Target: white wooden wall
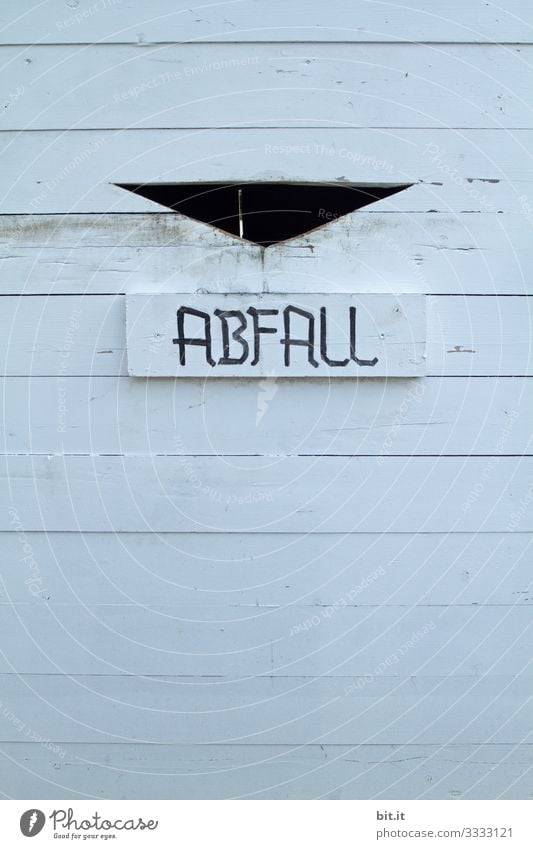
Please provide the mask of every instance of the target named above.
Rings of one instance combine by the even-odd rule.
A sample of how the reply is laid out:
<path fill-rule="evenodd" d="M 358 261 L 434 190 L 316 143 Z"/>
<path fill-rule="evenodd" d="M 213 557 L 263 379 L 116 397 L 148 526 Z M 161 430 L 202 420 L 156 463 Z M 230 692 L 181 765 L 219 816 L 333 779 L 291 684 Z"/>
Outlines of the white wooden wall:
<path fill-rule="evenodd" d="M 0 791 L 18 798 L 530 798 L 533 794 L 531 726 L 531 517 L 533 509 L 531 303 L 533 280 L 533 17 L 528 0 L 372 3 L 367 0 L 248 0 L 196 6 L 177 0 L 4 1 L 0 12 L 1 296 L 3 455 L 0 460 L 1 641 L 0 668 Z M 428 294 L 428 376 L 424 379 L 151 381 L 126 376 L 124 294 L 128 291 L 264 291 L 418 292 Z M 119 182 L 196 181 L 263 179 L 413 184 L 413 188 L 297 240 L 261 252 L 114 186 Z"/>

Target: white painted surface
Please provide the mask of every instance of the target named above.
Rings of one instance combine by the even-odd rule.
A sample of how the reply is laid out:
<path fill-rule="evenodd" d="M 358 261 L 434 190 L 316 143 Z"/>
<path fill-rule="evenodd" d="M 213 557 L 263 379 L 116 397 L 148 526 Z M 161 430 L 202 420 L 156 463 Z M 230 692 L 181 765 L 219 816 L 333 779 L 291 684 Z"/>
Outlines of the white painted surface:
<path fill-rule="evenodd" d="M 436 41 L 479 42 L 492 41 L 531 42 L 533 34 L 531 11 L 521 0 L 501 0 L 496 7 L 480 0 L 472 0 L 466 5 L 460 0 L 448 0 L 445 9 L 436 10 L 429 0 L 410 0 L 409 7 L 391 3 L 381 5 L 363 0 L 334 0 L 326 6 L 319 0 L 294 0 L 288 5 L 280 0 L 271 0 L 266 8 L 262 0 L 249 0 L 245 3 L 225 2 L 193 4 L 179 0 L 152 0 L 148 10 L 143 0 L 109 0 L 101 5 L 87 4 L 69 7 L 59 0 L 45 0 L 32 9 L 31 14 L 21 14 L 21 0 L 5 0 L 0 17 L 2 43 L 72 43 L 85 44 L 97 41 L 134 43 L 200 40 L 237 42 L 316 41 L 369 42 L 380 41 Z"/>
<path fill-rule="evenodd" d="M 347 181 L 356 183 L 415 184 L 409 189 L 368 209 L 424 213 L 422 224 L 438 212 L 446 213 L 450 222 L 456 217 L 452 213 L 468 212 L 475 226 L 474 212 L 498 216 L 498 226 L 504 227 L 508 213 L 528 214 L 526 204 L 532 205 L 531 156 L 533 132 L 529 129 L 462 129 L 460 133 L 445 126 L 430 128 L 354 128 L 350 119 L 349 126 L 317 128 L 157 130 L 85 131 L 78 129 L 0 133 L 0 143 L 4 170 L 0 173 L 1 209 L 3 213 L 93 213 L 161 211 L 162 207 L 112 184 L 117 183 L 249 180 Z M 20 157 L 26 162 L 24 170 L 19 167 Z M 123 244 L 124 233 L 117 243 Z"/>
<path fill-rule="evenodd" d="M 125 744 L 121 745 L 73 744 L 55 753 L 40 745 L 19 742 L 2 746 L 3 771 L 11 776 L 11 794 L 16 797 L 49 798 L 135 798 L 141 785 L 152 798 L 218 799 L 223 798 L 286 799 L 317 798 L 317 786 L 320 799 L 397 799 L 403 795 L 414 798 L 458 798 L 493 799 L 496 787 L 503 798 L 514 799 L 532 765 L 532 745 L 453 744 L 443 745 L 390 745 L 354 744 L 347 746 L 332 746 L 314 743 L 303 746 L 260 745 L 246 744 L 210 746 Z"/>
<path fill-rule="evenodd" d="M 0 406 L 4 428 L 4 450 L 16 454 L 34 453 L 204 455 L 303 455 L 412 455 L 515 455 L 532 451 L 531 407 L 532 378 L 484 378 L 368 379 L 333 385 L 330 380 L 274 380 L 182 381 L 179 385 L 167 380 L 133 380 L 127 377 L 67 376 L 52 377 L 11 377 L 0 380 Z"/>
<path fill-rule="evenodd" d="M 125 300 L 123 296 L 73 296 L 44 297 L 6 297 L 2 299 L 2 312 L 0 316 L 0 354 L 3 358 L 6 375 L 60 376 L 127 375 Z M 427 297 L 427 374 L 441 376 L 525 376 L 533 374 L 533 351 L 531 343 L 531 299 L 527 297 L 445 297 Z"/>
<path fill-rule="evenodd" d="M 531 477 L 533 464 L 532 458 L 502 457 L 492 464 L 483 457 L 391 457 L 324 457 L 222 457 L 160 456 L 146 457 L 60 456 L 56 457 L 5 455 L 0 465 L 0 530 L 13 528 L 12 508 L 26 530 L 148 531 L 249 532 L 405 532 L 500 531 L 529 528 L 533 509 Z"/>
<path fill-rule="evenodd" d="M 1 59 L 6 67 L 0 93 L 0 272 L 3 448 L 0 504 L 1 792 L 20 798 L 223 798 L 530 798 L 529 700 L 531 695 L 531 458 L 531 387 L 531 299 L 532 251 L 531 10 L 525 0 L 450 2 L 437 11 L 423 0 L 402 3 L 243 1 L 196 7 L 166 0 L 92 4 L 6 2 L 0 11 Z M 352 381 L 140 379 L 126 377 L 124 293 L 202 290 L 208 272 L 216 292 L 281 292 L 428 295 L 428 377 Z M 413 184 L 409 190 L 290 242 L 262 251 L 120 189 L 114 182 L 296 180 Z"/>
<path fill-rule="evenodd" d="M 321 678 L 258 676 L 248 680 L 206 676 L 200 685 L 196 676 L 135 678 L 127 675 L 93 675 L 68 677 L 60 674 L 15 676 L 0 673 L 3 703 L 19 704 L 32 728 L 45 721 L 52 739 L 61 741 L 63 750 L 76 743 L 130 744 L 135 743 L 218 745 L 231 743 L 304 745 L 312 741 L 340 745 L 369 742 L 377 744 L 408 743 L 415 733 L 419 744 L 446 744 L 452 732 L 458 745 L 475 737 L 480 740 L 491 737 L 493 743 L 520 744 L 528 711 L 527 701 L 533 696 L 533 678 L 499 674 L 463 676 L 460 685 L 456 678 L 422 674 L 412 678 L 391 674 L 350 690 L 351 678 L 325 676 Z M 20 742 L 20 731 L 12 725 L 7 728 L 7 742 Z M 154 720 L 149 729 L 145 724 L 145 711 L 152 711 Z M 480 713 L 477 709 L 480 702 L 491 704 L 491 710 Z M 121 711 L 109 712 L 109 703 L 121 704 Z M 464 714 L 472 716 L 471 724 L 465 727 Z M 257 711 L 257 704 L 268 705 L 268 711 Z M 523 705 L 519 712 L 513 708 L 518 701 Z"/>
<path fill-rule="evenodd" d="M 5 563 L 0 590 L 0 601 L 21 604 L 30 602 L 85 605 L 128 604 L 189 606 L 192 611 L 199 604 L 217 604 L 233 609 L 236 615 L 249 614 L 254 606 L 265 609 L 296 604 L 309 606 L 308 615 L 322 614 L 325 607 L 348 603 L 366 608 L 383 604 L 404 609 L 416 604 L 436 606 L 528 605 L 532 603 L 530 564 L 533 541 L 531 533 L 465 533 L 297 534 L 271 535 L 267 533 L 237 534 L 159 533 L 141 532 L 108 534 L 101 532 L 61 533 L 26 532 L 35 561 L 41 565 L 41 576 L 33 576 L 29 563 L 20 559 L 20 540 L 9 530 L 0 534 Z"/>
<path fill-rule="evenodd" d="M 0 623 L 0 635 L 6 648 L 0 663 L 0 673 L 11 673 L 14 667 L 22 674 L 195 676 L 199 687 L 203 676 L 246 677 L 250 676 L 299 677 L 343 676 L 346 688 L 365 690 L 364 676 L 380 678 L 386 673 L 404 678 L 420 675 L 448 676 L 521 675 L 528 662 L 533 628 L 530 607 L 452 607 L 442 610 L 420 605 L 400 611 L 382 606 L 371 610 L 354 607 L 341 608 L 328 618 L 317 616 L 318 624 L 296 632 L 297 627 L 314 617 L 308 606 L 265 611 L 237 610 L 220 605 L 190 607 L 111 605 L 96 607 L 73 605 L 28 605 L 6 607 Z M 411 741 L 415 740 L 422 728 L 411 728 Z M 236 743 L 240 735 L 238 722 L 233 737 Z M 17 634 L 17 642 L 7 642 L 10 634 Z M 174 742 L 187 742 L 179 736 Z"/>
<path fill-rule="evenodd" d="M 132 291 L 173 291 L 186 280 L 193 287 L 206 289 L 206 275 L 219 292 L 238 287 L 244 292 L 254 284 L 265 290 L 269 280 L 277 291 L 295 291 L 304 285 L 307 292 L 341 291 L 363 293 L 399 291 L 426 294 L 531 294 L 533 290 L 531 225 L 525 215 L 409 214 L 402 212 L 372 212 L 373 205 L 330 225 L 262 251 L 257 245 L 241 242 L 219 231 L 172 212 L 129 215 L 3 216 L 0 234 L 0 291 L 4 294 L 99 294 Z M 209 271 L 204 267 L 208 256 Z"/>
<path fill-rule="evenodd" d="M 132 376 L 157 377 L 261 377 L 342 378 L 419 376 L 425 373 L 425 342 L 426 328 L 425 297 L 409 295 L 345 295 L 296 293 L 290 296 L 255 293 L 247 295 L 195 295 L 174 294 L 134 294 L 126 297 L 126 309 L 128 373 Z M 211 285 L 207 271 L 206 286 Z"/>
<path fill-rule="evenodd" d="M 323 126 L 380 127 L 531 128 L 533 109 L 529 96 L 533 82 L 533 45 L 460 45 L 388 44 L 358 45 L 356 55 L 352 44 L 272 44 L 192 44 L 92 45 L 90 49 L 72 45 L 36 45 L 25 49 L 23 57 L 18 46 L 0 47 L 0 63 L 10 66 L 10 74 L 0 80 L 0 100 L 10 104 L 1 117 L 0 128 L 7 130 L 76 128 L 85 129 L 236 127 L 304 127 Z M 65 67 L 69 75 L 69 88 L 65 89 Z M 32 96 L 24 96 L 27 87 Z"/>

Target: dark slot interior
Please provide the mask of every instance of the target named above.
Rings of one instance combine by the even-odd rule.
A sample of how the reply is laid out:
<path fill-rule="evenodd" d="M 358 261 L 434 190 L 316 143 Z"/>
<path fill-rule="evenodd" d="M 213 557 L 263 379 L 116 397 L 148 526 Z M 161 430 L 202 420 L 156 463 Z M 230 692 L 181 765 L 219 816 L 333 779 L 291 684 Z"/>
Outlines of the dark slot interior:
<path fill-rule="evenodd" d="M 122 188 L 133 192 L 187 216 L 219 228 L 228 233 L 266 247 L 302 234 L 367 205 L 406 189 L 409 185 L 395 186 L 371 186 L 260 182 L 236 184 L 193 183 L 183 184 L 117 184 Z"/>

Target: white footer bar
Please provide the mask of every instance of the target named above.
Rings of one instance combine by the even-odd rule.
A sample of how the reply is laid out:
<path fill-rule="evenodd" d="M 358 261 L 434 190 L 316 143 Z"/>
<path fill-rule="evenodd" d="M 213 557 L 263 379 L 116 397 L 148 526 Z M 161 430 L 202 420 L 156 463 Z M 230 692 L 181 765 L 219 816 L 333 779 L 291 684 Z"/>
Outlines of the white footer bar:
<path fill-rule="evenodd" d="M 192 849 L 226 849 L 331 849 L 365 849 L 370 846 L 407 847 L 487 846 L 517 849 L 531 849 L 533 845 L 533 804 L 528 801 L 220 801 L 99 800 L 94 801 L 7 800 L 0 803 L 0 823 L 3 846 L 43 846 L 69 844 L 127 847 L 185 847 Z M 27 842 L 32 836 L 36 838 L 35 845 Z"/>

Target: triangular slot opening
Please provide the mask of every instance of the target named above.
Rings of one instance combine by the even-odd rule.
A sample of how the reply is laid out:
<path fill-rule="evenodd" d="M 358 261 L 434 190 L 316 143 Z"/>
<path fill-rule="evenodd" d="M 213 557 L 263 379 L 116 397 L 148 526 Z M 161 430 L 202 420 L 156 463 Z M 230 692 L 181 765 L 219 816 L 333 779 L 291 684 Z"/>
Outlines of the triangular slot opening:
<path fill-rule="evenodd" d="M 198 221 L 214 226 L 227 233 L 265 247 L 282 242 L 326 224 L 331 221 L 410 187 L 410 185 L 378 186 L 369 185 L 272 182 L 218 183 L 197 182 L 176 184 L 116 184 L 121 188 L 128 190 Z"/>

